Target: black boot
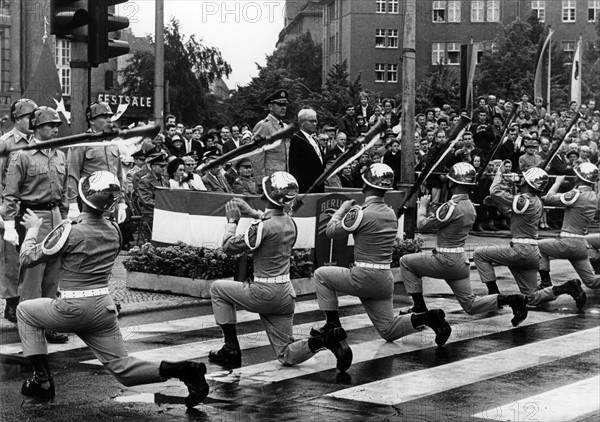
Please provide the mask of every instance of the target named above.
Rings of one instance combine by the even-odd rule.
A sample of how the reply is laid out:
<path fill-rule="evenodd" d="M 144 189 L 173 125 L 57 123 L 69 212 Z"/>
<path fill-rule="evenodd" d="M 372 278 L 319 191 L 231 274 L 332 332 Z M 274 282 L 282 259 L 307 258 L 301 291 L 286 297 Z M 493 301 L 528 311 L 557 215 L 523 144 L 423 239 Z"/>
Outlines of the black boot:
<path fill-rule="evenodd" d="M 404 310 L 400 310 L 399 315 L 404 315 L 416 313 L 423 313 L 429 311 L 425 303 L 422 293 L 415 293 L 411 295 L 413 302 L 413 306 Z"/>
<path fill-rule="evenodd" d="M 308 338 L 308 348 L 314 353 L 324 348 L 330 349 L 337 359 L 337 369 L 341 372 L 346 372 L 352 363 L 353 355 L 352 351 L 346 342 L 347 334 L 343 328 L 335 328 L 319 336 Z"/>
<path fill-rule="evenodd" d="M 424 313 L 416 313 L 412 315 L 411 320 L 413 327 L 416 329 L 425 325 L 433 329 L 436 335 L 435 341 L 438 346 L 443 346 L 447 341 L 450 336 L 452 331 L 451 327 L 445 319 L 445 314 L 443 310 L 439 309 L 431 310 Z"/>
<path fill-rule="evenodd" d="M 539 274 L 541 279 L 541 282 L 539 286 L 538 285 L 538 290 L 543 290 L 543 289 L 548 287 L 552 287 L 552 283 L 549 271 L 547 270 L 539 270 Z"/>
<path fill-rule="evenodd" d="M 514 294 L 512 295 L 498 295 L 498 306 L 499 308 L 505 305 L 510 306 L 513 312 L 513 317 L 511 320 L 512 325 L 516 327 L 523 321 L 525 320 L 528 314 L 527 305 L 527 296 L 520 294 Z"/>
<path fill-rule="evenodd" d="M 570 280 L 563 284 L 558 286 L 554 286 L 552 289 L 553 295 L 558 296 L 564 294 L 568 294 L 572 296 L 576 303 L 576 307 L 581 311 L 585 305 L 587 297 L 581 286 L 581 281 L 574 279 Z"/>
<path fill-rule="evenodd" d="M 492 295 L 493 294 L 500 294 L 496 281 L 491 281 L 493 282 L 487 282 L 485 283 L 488 289 L 488 294 Z"/>
<path fill-rule="evenodd" d="M 221 325 L 224 336 L 224 341 L 225 343 L 222 348 L 217 351 L 209 351 L 209 360 L 215 363 L 234 366 L 238 367 L 241 366 L 241 352 L 237 336 L 235 324 L 225 324 Z"/>
<path fill-rule="evenodd" d="M 6 301 L 4 314 L 4 318 L 13 323 L 17 323 L 16 310 L 19 303 L 19 297 L 14 297 L 12 298 L 6 298 L 5 301 Z"/>
<path fill-rule="evenodd" d="M 326 322 L 324 326 L 320 328 L 311 328 L 310 332 L 310 336 L 317 337 L 323 335 L 327 332 L 332 330 L 335 328 L 341 328 L 341 323 L 339 319 L 339 311 L 324 311 L 326 316 Z"/>
<path fill-rule="evenodd" d="M 159 370 L 160 376 L 164 378 L 177 378 L 184 382 L 188 389 L 189 393 L 185 400 L 186 406 L 191 408 L 202 402 L 209 393 L 209 387 L 205 379 L 206 367 L 204 363 L 199 363 L 191 361 L 174 362 L 162 361 Z"/>
<path fill-rule="evenodd" d="M 51 400 L 55 398 L 55 386 L 49 370 L 47 355 L 33 355 L 29 357 L 34 367 L 34 374 L 32 379 L 26 381 L 22 384 L 21 393 L 26 396 L 41 400 Z"/>

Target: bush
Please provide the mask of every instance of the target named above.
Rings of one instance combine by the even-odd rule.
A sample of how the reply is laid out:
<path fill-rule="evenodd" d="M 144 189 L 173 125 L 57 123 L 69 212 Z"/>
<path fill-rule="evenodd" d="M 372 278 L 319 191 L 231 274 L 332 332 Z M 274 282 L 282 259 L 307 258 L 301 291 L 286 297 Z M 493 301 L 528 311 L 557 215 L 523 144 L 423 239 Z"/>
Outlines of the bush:
<path fill-rule="evenodd" d="M 424 242 L 422 238 L 409 239 L 401 240 L 398 238 L 396 238 L 394 243 L 392 259 L 391 268 L 399 267 L 399 261 L 402 256 L 408 254 L 420 252 L 422 250 L 423 242 Z"/>

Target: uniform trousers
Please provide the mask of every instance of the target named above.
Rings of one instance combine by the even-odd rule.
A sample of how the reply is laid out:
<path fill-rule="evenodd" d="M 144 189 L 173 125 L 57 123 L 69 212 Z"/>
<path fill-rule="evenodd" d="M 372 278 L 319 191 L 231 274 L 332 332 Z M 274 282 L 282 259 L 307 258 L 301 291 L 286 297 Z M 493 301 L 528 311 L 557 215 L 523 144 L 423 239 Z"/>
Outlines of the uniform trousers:
<path fill-rule="evenodd" d="M 318 268 L 314 273 L 317 297 L 320 310 L 325 311 L 338 311 L 338 292 L 359 297 L 371 321 L 381 337 L 388 341 L 392 341 L 418 331 L 412 326 L 411 315 L 395 315 L 393 307 L 393 296 L 394 282 L 391 270 L 371 269 L 359 267 L 347 268 L 329 266 Z"/>
<path fill-rule="evenodd" d="M 308 347 L 308 339 L 295 341 L 293 337 L 293 319 L 295 307 L 295 292 L 291 283 L 279 283 L 243 282 L 223 280 L 216 280 L 211 286 L 211 299 L 215 320 L 218 325 L 236 324 L 236 307 L 252 312 L 258 313 L 277 359 L 284 365 L 292 365 L 303 362 L 315 355 Z"/>
<path fill-rule="evenodd" d="M 584 285 L 592 289 L 600 289 L 600 276 L 595 274 L 588 256 L 588 249 L 586 239 L 582 238 L 558 238 L 546 239 L 541 240 L 538 244 L 541 256 L 540 265 L 540 270 L 550 271 L 550 258 L 568 259 Z"/>
<path fill-rule="evenodd" d="M 0 298 L 6 299 L 11 298 L 19 297 L 18 289 L 19 281 L 19 255 L 17 249 L 13 244 L 0 239 Z"/>
<path fill-rule="evenodd" d="M 475 314 L 498 311 L 497 295 L 490 295 L 478 297 L 473 294 L 470 282 L 470 266 L 469 261 L 464 253 L 431 253 L 425 252 L 401 256 L 400 262 L 401 278 L 408 294 L 423 293 L 422 276 L 444 279 L 452 290 L 463 310 L 469 314 Z"/>
<path fill-rule="evenodd" d="M 551 288 L 544 289 L 540 291 L 536 290 L 538 286 L 537 273 L 540 267 L 539 257 L 540 259 L 538 245 L 522 244 L 512 244 L 507 246 L 488 246 L 477 248 L 474 252 L 474 260 L 482 282 L 487 283 L 496 281 L 496 275 L 493 266 L 498 265 L 507 266 L 513 275 L 521 293 L 528 297 L 528 305 L 536 306 L 542 303 L 551 301 L 555 299 Z"/>
<path fill-rule="evenodd" d="M 103 295 L 94 297 L 71 299 L 55 299 L 43 298 L 30 300 L 20 303 L 17 309 L 18 328 L 22 343 L 24 356 L 43 355 L 48 353 L 44 330 L 74 333 L 90 348 L 96 357 L 122 385 L 128 386 L 160 382 L 164 381 L 159 372 L 160 363 L 148 362 L 134 357 L 128 356 L 117 319 L 116 307 L 110 295 Z"/>
<path fill-rule="evenodd" d="M 44 263 L 40 263 L 30 268 L 21 268 L 19 278 L 19 294 L 21 302 L 26 300 L 40 298 L 55 298 L 58 286 L 60 263 L 60 257 Z M 61 223 L 62 219 L 58 208 L 56 206 L 53 210 L 41 211 L 33 211 L 40 218 L 44 220 L 37 236 L 36 243 L 41 243 L 51 231 Z M 20 218 L 15 220 L 15 225 L 20 227 Z"/>

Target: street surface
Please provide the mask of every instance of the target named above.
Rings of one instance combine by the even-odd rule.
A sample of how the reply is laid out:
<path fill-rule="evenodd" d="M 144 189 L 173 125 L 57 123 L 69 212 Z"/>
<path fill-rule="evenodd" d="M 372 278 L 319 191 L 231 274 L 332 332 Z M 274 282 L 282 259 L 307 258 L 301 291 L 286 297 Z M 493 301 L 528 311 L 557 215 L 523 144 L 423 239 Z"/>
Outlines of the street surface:
<path fill-rule="evenodd" d="M 334 356 L 326 350 L 297 367 L 284 367 L 276 361 L 257 315 L 238 311 L 238 332 L 243 353 L 243 366 L 230 372 L 207 362 L 208 351 L 222 346 L 221 332 L 214 322 L 210 302 L 198 300 L 191 306 L 126 315 L 119 318 L 130 354 L 152 360 L 176 360 L 191 359 L 207 363 L 211 391 L 204 403 L 188 412 L 183 404 L 187 389 L 177 380 L 128 388 L 117 383 L 76 336 L 64 345 L 50 345 L 50 362 L 56 385 L 57 397 L 53 402 L 42 404 L 23 398 L 19 392 L 22 381 L 31 376 L 31 368 L 26 362 L 19 364 L 20 343 L 15 329 L 3 329 L 0 353 L 15 358 L 5 358 L 0 366 L 1 421 L 189 421 L 541 421 L 597 421 L 600 417 L 600 292 L 587 290 L 588 302 L 584 314 L 578 314 L 572 299 L 567 295 L 543 308 L 532 311 L 522 325 L 515 329 L 510 325 L 511 313 L 509 307 L 495 313 L 471 317 L 463 312 L 443 281 L 426 280 L 424 287 L 428 308 L 442 307 L 454 330 L 447 345 L 442 348 L 435 347 L 433 331 L 424 330 L 390 344 L 380 339 L 356 297 L 340 297 L 342 324 L 346 328 L 354 355 L 353 364 L 346 375 L 336 373 Z M 313 295 L 297 300 L 295 323 L 296 337 L 307 336 L 311 326 L 321 324 L 324 319 Z M 552 275 L 556 284 L 575 275 L 567 261 L 552 261 Z M 504 293 L 517 292 L 516 285 L 506 268 L 497 268 L 500 290 Z M 397 285 L 394 303 L 397 310 L 411 305 L 401 285 Z M 486 293 L 476 271 L 472 269 L 472 283 L 477 294 Z"/>

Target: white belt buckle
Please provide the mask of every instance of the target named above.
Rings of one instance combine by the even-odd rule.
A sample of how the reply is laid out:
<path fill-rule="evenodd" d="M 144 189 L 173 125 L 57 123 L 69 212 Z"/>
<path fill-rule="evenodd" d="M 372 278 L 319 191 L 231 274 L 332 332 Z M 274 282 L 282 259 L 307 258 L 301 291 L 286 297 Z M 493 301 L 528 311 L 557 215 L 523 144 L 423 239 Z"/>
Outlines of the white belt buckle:
<path fill-rule="evenodd" d="M 109 288 L 100 288 L 99 289 L 95 289 L 76 291 L 59 291 L 59 297 L 65 299 L 69 299 L 82 298 L 100 296 L 109 294 Z"/>
<path fill-rule="evenodd" d="M 255 277 L 254 281 L 257 282 L 267 283 L 280 284 L 286 283 L 290 281 L 290 277 L 288 273 L 283 275 L 272 277 Z"/>
<path fill-rule="evenodd" d="M 442 253 L 464 253 L 464 248 L 446 248 L 436 247 L 436 249 L 435 250 Z"/>

